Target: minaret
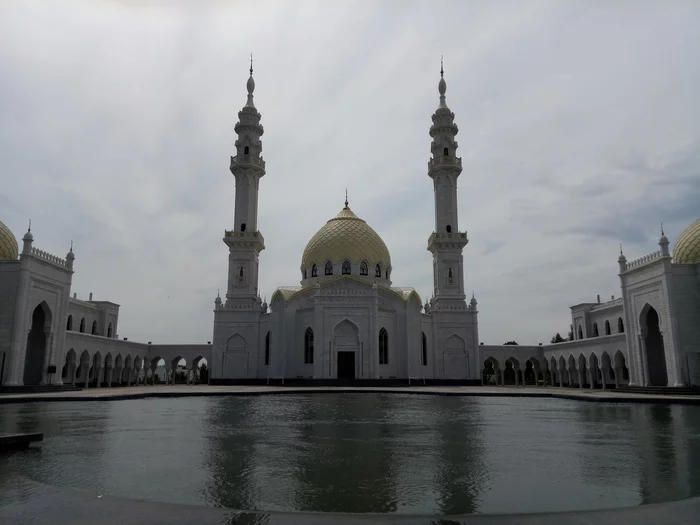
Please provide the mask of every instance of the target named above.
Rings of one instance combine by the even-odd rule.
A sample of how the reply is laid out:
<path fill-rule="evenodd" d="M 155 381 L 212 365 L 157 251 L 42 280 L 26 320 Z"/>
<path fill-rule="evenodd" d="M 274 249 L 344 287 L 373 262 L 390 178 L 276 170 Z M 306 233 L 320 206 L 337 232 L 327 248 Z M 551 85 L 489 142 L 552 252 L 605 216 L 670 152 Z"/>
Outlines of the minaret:
<path fill-rule="evenodd" d="M 250 76 L 247 82 L 247 102 L 238 114 L 239 120 L 234 129 L 238 137 L 235 143 L 236 155 L 231 158 L 230 169 L 235 178 L 235 196 L 234 229 L 225 233 L 224 242 L 229 248 L 229 269 L 228 286 L 226 294 L 226 307 L 239 309 L 247 307 L 259 309 L 261 302 L 258 292 L 258 255 L 265 247 L 263 238 L 257 227 L 259 181 L 265 174 L 265 163 L 261 155 L 262 145 L 260 138 L 265 130 L 260 123 L 261 115 L 254 106 L 253 97 L 255 86 L 251 55 Z"/>
<path fill-rule="evenodd" d="M 433 139 L 431 146 L 432 157 L 428 163 L 428 174 L 433 179 L 435 204 L 435 230 L 428 240 L 428 249 L 433 255 L 434 293 L 435 298 L 433 310 L 454 307 L 465 307 L 464 275 L 462 250 L 468 241 L 466 232 L 460 232 L 458 225 L 457 180 L 462 170 L 461 159 L 456 154 L 458 145 L 455 139 L 459 129 L 454 122 L 454 114 L 447 106 L 445 97 L 446 84 L 441 60 L 440 80 L 438 86 L 440 97 L 439 107 L 432 116 L 433 124 L 430 129 L 430 135 Z"/>

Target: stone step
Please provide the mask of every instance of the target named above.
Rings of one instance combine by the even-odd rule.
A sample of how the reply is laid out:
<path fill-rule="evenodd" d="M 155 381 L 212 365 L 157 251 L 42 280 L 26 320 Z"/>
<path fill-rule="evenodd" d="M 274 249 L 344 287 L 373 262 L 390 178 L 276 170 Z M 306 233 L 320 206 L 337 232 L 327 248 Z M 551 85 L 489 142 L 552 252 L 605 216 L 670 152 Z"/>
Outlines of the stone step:
<path fill-rule="evenodd" d="M 83 389 L 69 385 L 24 385 L 22 386 L 0 386 L 0 394 L 21 394 L 44 393 L 62 392 L 71 391 L 78 391 Z"/>
<path fill-rule="evenodd" d="M 621 386 L 616 389 L 617 392 L 628 393 L 664 395 L 700 395 L 700 388 L 696 387 L 674 387 L 652 386 Z"/>

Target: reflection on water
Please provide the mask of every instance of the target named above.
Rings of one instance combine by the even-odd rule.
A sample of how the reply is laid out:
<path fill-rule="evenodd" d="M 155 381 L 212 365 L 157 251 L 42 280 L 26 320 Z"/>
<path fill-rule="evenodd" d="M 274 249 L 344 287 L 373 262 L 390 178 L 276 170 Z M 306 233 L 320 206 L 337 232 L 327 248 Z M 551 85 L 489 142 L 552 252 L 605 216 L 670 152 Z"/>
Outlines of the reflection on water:
<path fill-rule="evenodd" d="M 388 512 L 406 514 L 461 514 L 477 512 L 522 512 L 600 508 L 672 500 L 700 494 L 700 406 L 598 404 L 556 399 L 455 397 L 360 393 L 342 394 L 160 399 L 101 402 L 0 405 L 0 432 L 45 432 L 41 449 L 0 458 L 0 483 L 7 488 L 18 473 L 47 483 L 111 495 L 240 509 L 354 512 Z M 0 501 L 22 497 L 20 488 L 0 494 Z"/>

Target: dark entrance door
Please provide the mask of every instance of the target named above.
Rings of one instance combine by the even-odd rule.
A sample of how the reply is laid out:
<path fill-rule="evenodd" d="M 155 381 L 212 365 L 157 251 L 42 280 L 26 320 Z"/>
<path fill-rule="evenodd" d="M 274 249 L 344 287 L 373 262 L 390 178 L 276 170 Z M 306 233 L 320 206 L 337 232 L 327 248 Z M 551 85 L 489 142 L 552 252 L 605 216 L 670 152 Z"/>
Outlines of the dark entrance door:
<path fill-rule="evenodd" d="M 351 351 L 339 351 L 337 354 L 337 379 L 355 379 L 355 352 Z"/>

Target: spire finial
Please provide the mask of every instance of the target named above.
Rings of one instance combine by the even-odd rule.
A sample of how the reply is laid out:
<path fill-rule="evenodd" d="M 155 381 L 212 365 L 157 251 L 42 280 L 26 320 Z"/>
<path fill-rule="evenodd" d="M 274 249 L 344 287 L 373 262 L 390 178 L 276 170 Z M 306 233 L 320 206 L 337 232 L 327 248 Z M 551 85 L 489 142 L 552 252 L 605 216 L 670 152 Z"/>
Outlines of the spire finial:
<path fill-rule="evenodd" d="M 251 51 L 250 58 L 250 74 L 252 77 L 253 71 L 253 56 Z"/>
<path fill-rule="evenodd" d="M 663 237 L 665 235 L 663 226 L 663 222 L 661 222 L 661 233 Z"/>
<path fill-rule="evenodd" d="M 71 239 L 70 246 L 70 252 L 74 251 L 73 250 L 73 242 Z"/>
<path fill-rule="evenodd" d="M 346 187 L 345 196 L 345 207 L 348 207 L 349 202 L 348 201 L 348 192 Z"/>
<path fill-rule="evenodd" d="M 621 242 L 620 245 L 620 255 L 623 255 L 623 249 L 622 245 L 623 246 Z"/>
<path fill-rule="evenodd" d="M 443 55 L 441 55 L 441 70 L 440 68 L 441 79 L 444 75 L 443 62 Z"/>
<path fill-rule="evenodd" d="M 29 234 L 31 231 L 31 217 L 29 220 L 28 229 Z"/>

